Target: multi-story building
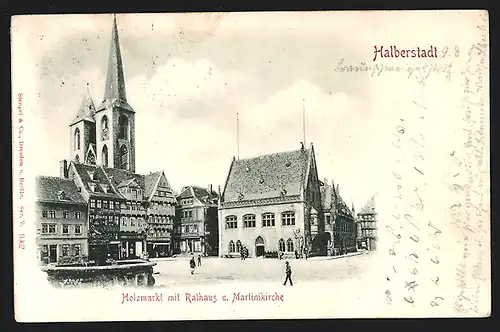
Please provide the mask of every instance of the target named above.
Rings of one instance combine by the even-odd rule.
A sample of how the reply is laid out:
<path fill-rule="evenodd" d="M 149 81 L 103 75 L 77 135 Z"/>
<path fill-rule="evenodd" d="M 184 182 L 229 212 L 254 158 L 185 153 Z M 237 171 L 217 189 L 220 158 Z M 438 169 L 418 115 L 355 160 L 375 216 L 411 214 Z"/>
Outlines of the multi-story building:
<path fill-rule="evenodd" d="M 103 167 L 99 166 L 81 164 L 72 162 L 68 164 L 64 159 L 61 163 L 61 177 L 65 179 L 70 179 L 75 184 L 88 206 L 89 234 L 89 259 L 94 261 L 109 255 L 117 260 L 120 256 L 120 228 L 121 206 L 126 200 L 114 190 Z"/>
<path fill-rule="evenodd" d="M 116 259 L 140 256 L 146 249 L 152 257 L 166 255 L 170 250 L 170 241 L 175 213 L 176 199 L 163 171 L 144 175 L 135 173 L 135 110 L 128 104 L 125 89 L 125 83 L 116 20 L 114 18 L 111 37 L 111 43 L 103 101 L 96 107 L 90 95 L 85 98 L 76 117 L 70 124 L 70 161 L 64 160 L 60 162 L 60 175 L 63 182 L 71 182 L 87 205 L 89 254 L 91 260 L 102 260 L 110 256 Z"/>
<path fill-rule="evenodd" d="M 219 201 L 219 256 L 238 254 L 242 247 L 246 247 L 251 257 L 262 256 L 268 251 L 277 251 L 293 258 L 296 251 L 301 255 L 304 251 L 315 254 L 326 254 L 326 244 L 323 237 L 324 225 L 320 215 L 321 209 L 320 184 L 318 178 L 314 150 L 312 143 L 309 149 L 304 148 L 294 151 L 277 153 L 246 159 L 237 159 L 233 158 L 224 188 Z"/>
<path fill-rule="evenodd" d="M 177 242 L 180 253 L 196 253 L 218 256 L 218 194 L 213 190 L 210 184 L 208 189 L 195 186 L 189 186 L 182 188 L 181 192 L 177 198 L 178 203 L 177 208 L 177 213 L 179 233 Z"/>
<path fill-rule="evenodd" d="M 358 214 L 358 224 L 360 237 L 358 241 L 359 241 L 361 248 L 369 250 L 376 250 L 377 234 L 377 214 L 375 208 L 375 197 L 371 197 L 368 201 L 365 206 L 363 206 Z"/>
<path fill-rule="evenodd" d="M 331 186 L 325 178 L 324 184 L 321 188 L 323 209 L 325 224 L 325 238 L 328 244 L 328 255 L 336 255 L 356 251 L 356 237 L 357 239 L 354 207 L 350 210 L 340 194 L 339 185 L 335 186 L 333 180 Z"/>
<path fill-rule="evenodd" d="M 175 219 L 176 200 L 175 195 L 163 171 L 148 174 L 144 176 L 145 188 L 147 189 L 144 198 L 144 204 L 146 211 L 148 225 L 147 238 L 147 251 L 150 257 L 162 257 L 170 255 L 173 249 L 173 231 Z"/>
<path fill-rule="evenodd" d="M 64 257 L 74 257 L 87 256 L 88 252 L 88 236 L 87 205 L 84 199 L 73 182 L 69 180 L 56 177 L 41 176 L 36 178 L 36 189 L 37 197 L 35 214 L 36 218 L 37 237 L 36 242 L 38 246 L 38 257 L 42 263 L 53 263 L 57 262 Z"/>

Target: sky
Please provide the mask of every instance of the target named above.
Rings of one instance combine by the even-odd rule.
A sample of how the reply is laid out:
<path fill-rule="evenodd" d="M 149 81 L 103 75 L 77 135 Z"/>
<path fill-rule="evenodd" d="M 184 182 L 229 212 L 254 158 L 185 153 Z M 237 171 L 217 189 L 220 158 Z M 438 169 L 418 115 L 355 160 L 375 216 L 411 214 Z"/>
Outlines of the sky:
<path fill-rule="evenodd" d="M 139 174 L 163 169 L 174 191 L 188 185 L 223 187 L 232 158 L 238 155 L 237 134 L 237 113 L 239 118 L 239 158 L 245 158 L 265 154 L 298 149 L 303 138 L 303 110 L 305 110 L 306 145 L 314 144 L 319 177 L 340 185 L 340 192 L 349 205 L 353 202 L 357 210 L 378 190 L 377 177 L 380 168 L 376 166 L 380 156 L 377 114 L 370 111 L 368 84 L 358 76 L 341 75 L 333 70 L 341 59 L 348 59 L 352 62 L 367 61 L 372 58 L 372 46 L 366 46 L 371 29 L 359 29 L 356 19 L 348 15 L 336 15 L 333 21 L 330 16 L 318 14 L 314 18 L 303 13 L 278 16 L 272 14 L 211 14 L 166 14 L 117 15 L 117 19 L 128 103 L 136 110 L 136 170 Z M 69 158 L 69 125 L 75 116 L 88 90 L 97 106 L 103 98 L 113 15 L 60 15 L 33 17 L 30 38 L 35 66 L 36 106 L 32 114 L 36 118 L 37 144 L 48 149 L 37 149 L 37 174 L 58 176 L 60 160 Z"/>

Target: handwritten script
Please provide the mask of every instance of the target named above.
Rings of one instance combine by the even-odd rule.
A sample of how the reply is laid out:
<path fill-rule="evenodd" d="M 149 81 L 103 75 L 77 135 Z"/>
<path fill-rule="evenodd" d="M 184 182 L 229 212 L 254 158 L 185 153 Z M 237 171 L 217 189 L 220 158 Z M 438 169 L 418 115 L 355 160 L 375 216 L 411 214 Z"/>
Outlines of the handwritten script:
<path fill-rule="evenodd" d="M 485 216 L 489 217 L 489 207 L 485 197 L 485 179 L 488 175 L 488 162 L 485 163 L 485 144 L 486 96 L 484 83 L 488 73 L 487 61 L 488 57 L 488 47 L 487 18 L 483 15 L 481 24 L 477 26 L 478 42 L 471 46 L 467 54 L 463 71 L 461 73 L 463 80 L 463 95 L 461 105 L 463 113 L 463 128 L 464 140 L 460 155 L 454 152 L 450 154 L 455 164 L 455 170 L 451 173 L 464 174 L 460 176 L 453 176 L 456 181 L 452 183 L 452 188 L 460 198 L 449 209 L 453 226 L 462 231 L 463 241 L 463 248 L 460 262 L 456 269 L 456 280 L 460 290 L 454 302 L 456 312 L 464 314 L 479 313 L 479 305 L 481 290 L 481 284 L 474 281 L 485 281 L 484 268 L 484 251 L 483 247 L 486 236 Z M 474 282 L 469 282 L 471 277 Z"/>
<path fill-rule="evenodd" d="M 394 83 L 401 82 L 394 104 L 398 109 L 392 117 L 390 152 L 393 157 L 391 175 L 392 206 L 379 231 L 387 242 L 383 245 L 390 270 L 386 272 L 387 287 L 382 290 L 386 304 L 400 308 L 416 308 L 431 313 L 441 313 L 446 308 L 458 315 L 481 314 L 480 307 L 489 297 L 484 286 L 489 280 L 487 255 L 489 251 L 489 147 L 487 139 L 488 121 L 488 75 L 489 71 L 488 18 L 484 11 L 477 26 L 460 45 L 444 45 L 440 50 L 441 57 L 432 62 L 404 64 L 392 61 L 374 64 L 369 62 L 351 63 L 343 58 L 337 61 L 334 71 L 340 74 L 366 75 L 373 80 L 394 78 Z M 440 137 L 435 131 L 439 131 L 440 126 L 453 126 Z M 449 122 L 436 125 L 436 120 Z M 387 92 L 388 99 L 393 97 Z"/>

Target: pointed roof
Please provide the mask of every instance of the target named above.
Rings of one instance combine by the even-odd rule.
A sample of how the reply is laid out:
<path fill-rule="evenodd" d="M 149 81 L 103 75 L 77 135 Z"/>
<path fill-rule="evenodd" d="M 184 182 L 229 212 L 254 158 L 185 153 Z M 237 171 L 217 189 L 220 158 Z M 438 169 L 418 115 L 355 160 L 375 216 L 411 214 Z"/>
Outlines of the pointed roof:
<path fill-rule="evenodd" d="M 359 211 L 358 215 L 369 214 L 376 214 L 375 205 L 375 198 L 373 195 L 363 207 L 362 206 L 360 213 Z"/>
<path fill-rule="evenodd" d="M 112 29 L 107 72 L 103 102 L 99 107 L 98 110 L 100 110 L 110 106 L 117 106 L 133 111 L 133 109 L 128 105 L 126 95 L 124 74 L 117 25 L 116 20 L 116 16 L 114 16 Z"/>
<path fill-rule="evenodd" d="M 78 190 L 78 188 L 72 180 L 55 177 L 45 176 L 38 176 L 36 179 L 36 196 L 38 202 L 46 202 L 70 204 L 86 205 L 86 202 Z"/>
<path fill-rule="evenodd" d="M 105 172 L 103 167 L 96 165 L 90 165 L 74 163 L 70 163 L 78 175 L 85 189 L 89 195 L 97 197 L 106 198 L 123 199 L 122 195 L 118 192 L 115 191 L 113 185 Z M 110 190 L 103 190 L 103 186 L 105 186 Z"/>
<path fill-rule="evenodd" d="M 161 172 L 153 172 L 145 175 L 144 181 L 145 183 L 145 198 L 147 199 L 151 199 L 152 195 L 153 195 L 161 176 L 162 176 L 163 172 L 159 171 Z"/>
<path fill-rule="evenodd" d="M 349 216 L 353 217 L 353 210 L 349 209 L 347 204 L 340 194 L 339 183 L 335 184 L 334 180 L 332 180 L 332 184 L 327 184 L 319 189 L 322 197 L 322 206 L 325 211 L 332 211 L 333 208 L 336 213 L 342 213 Z"/>
<path fill-rule="evenodd" d="M 95 106 L 91 96 L 89 92 L 87 90 L 87 94 L 86 96 L 82 102 L 80 109 L 75 119 L 72 121 L 70 125 L 73 125 L 81 121 L 85 121 L 94 122 L 95 124 L 94 116 L 95 110 Z"/>
<path fill-rule="evenodd" d="M 306 177 L 310 166 L 310 155 L 314 153 L 312 149 L 303 149 L 293 151 L 270 154 L 253 158 L 233 160 L 229 173 L 223 195 L 223 202 L 238 201 L 239 199 L 248 200 L 281 197 L 283 191 L 286 196 L 293 195 L 300 195 L 302 190 L 305 186 Z"/>
<path fill-rule="evenodd" d="M 198 199 L 201 203 L 206 204 L 216 204 L 216 200 L 217 200 L 219 196 L 217 192 L 212 190 L 211 194 L 209 190 L 209 189 L 197 186 L 187 186 L 182 189 L 182 191 L 178 197 L 177 196 L 178 199 L 194 197 Z"/>

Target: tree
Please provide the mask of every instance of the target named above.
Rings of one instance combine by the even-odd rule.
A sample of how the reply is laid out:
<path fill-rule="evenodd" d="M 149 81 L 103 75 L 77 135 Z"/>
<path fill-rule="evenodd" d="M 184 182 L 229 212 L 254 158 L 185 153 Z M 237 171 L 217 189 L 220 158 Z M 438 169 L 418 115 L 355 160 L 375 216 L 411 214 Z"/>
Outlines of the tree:
<path fill-rule="evenodd" d="M 117 226 L 113 221 L 109 221 L 107 217 L 101 216 L 96 216 L 90 220 L 89 227 L 89 232 L 88 234 L 91 244 L 96 244 L 106 245 L 113 241 L 118 240 L 119 224 Z"/>
<path fill-rule="evenodd" d="M 304 237 L 300 229 L 294 229 L 293 231 L 296 242 L 296 244 L 297 250 L 300 255 L 303 255 L 304 253 Z"/>
<path fill-rule="evenodd" d="M 151 235 L 153 230 L 150 224 L 145 219 L 141 219 L 140 223 L 139 224 L 139 231 L 143 238 L 143 251 L 146 251 L 147 241 L 148 234 L 149 235 Z"/>

